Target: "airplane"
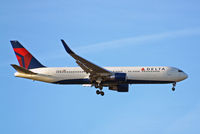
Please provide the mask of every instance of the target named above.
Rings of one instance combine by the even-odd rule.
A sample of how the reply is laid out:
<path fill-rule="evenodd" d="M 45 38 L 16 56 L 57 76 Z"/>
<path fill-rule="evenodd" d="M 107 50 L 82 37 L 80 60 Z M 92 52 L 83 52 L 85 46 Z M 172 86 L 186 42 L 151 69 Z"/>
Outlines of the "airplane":
<path fill-rule="evenodd" d="M 93 86 L 97 88 L 96 93 L 98 95 L 104 96 L 103 87 L 108 87 L 109 91 L 110 90 L 121 92 L 129 92 L 129 84 L 172 84 L 172 91 L 175 91 L 175 87 L 177 82 L 179 82 L 188 78 L 187 74 L 178 68 L 166 66 L 154 66 L 132 67 L 101 67 L 83 58 L 70 49 L 66 42 L 62 39 L 61 41 L 66 51 L 70 56 L 74 58 L 79 67 L 47 67 L 43 65 L 28 51 L 16 40 L 10 40 L 11 43 L 19 63 L 19 66 L 15 64 L 10 65 L 17 71 L 14 75 L 17 77 L 20 77 L 49 83 L 60 84 L 81 84 L 84 86 Z"/>

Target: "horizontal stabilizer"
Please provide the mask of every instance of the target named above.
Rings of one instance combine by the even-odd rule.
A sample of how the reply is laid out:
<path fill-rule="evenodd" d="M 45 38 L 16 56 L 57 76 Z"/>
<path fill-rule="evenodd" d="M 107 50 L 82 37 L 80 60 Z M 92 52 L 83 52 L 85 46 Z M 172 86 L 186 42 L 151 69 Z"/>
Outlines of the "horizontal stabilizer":
<path fill-rule="evenodd" d="M 17 65 L 13 64 L 10 65 L 18 72 L 28 74 L 38 74 L 31 71 Z"/>

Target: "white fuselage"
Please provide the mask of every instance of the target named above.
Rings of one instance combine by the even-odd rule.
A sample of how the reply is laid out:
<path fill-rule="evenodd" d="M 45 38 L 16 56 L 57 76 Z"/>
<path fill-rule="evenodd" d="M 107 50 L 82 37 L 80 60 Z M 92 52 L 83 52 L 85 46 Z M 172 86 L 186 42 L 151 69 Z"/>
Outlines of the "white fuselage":
<path fill-rule="evenodd" d="M 172 67 L 106 67 L 104 68 L 115 73 L 117 72 L 122 73 L 126 73 L 126 78 L 127 76 L 125 83 L 130 84 L 160 84 L 178 82 L 183 80 L 187 78 L 188 77 L 186 73 L 185 74 L 182 70 Z M 82 68 L 78 67 L 49 67 L 47 69 L 46 67 L 42 68 L 31 69 L 29 70 L 33 72 L 38 74 L 27 74 L 16 72 L 14 76 L 26 78 L 39 81 L 58 84 L 91 84 L 89 78 L 89 74 L 86 73 Z M 111 83 L 115 83 L 115 81 L 111 81 Z M 106 85 L 106 82 L 103 83 Z"/>
<path fill-rule="evenodd" d="M 96 90 L 96 94 L 101 94 L 103 97 L 104 93 L 102 90 L 104 86 L 109 88 L 107 89 L 121 92 L 128 92 L 129 88 L 129 84 L 163 84 L 172 83 L 173 86 L 171 91 L 175 91 L 176 82 L 182 81 L 188 77 L 186 73 L 179 69 L 174 67 L 159 66 L 135 67 L 102 67 L 95 64 L 89 61 L 78 55 L 73 51 L 70 48 L 63 39 L 61 41 L 66 51 L 75 61 L 79 67 L 46 67 L 43 65 L 29 52 L 16 40 L 12 40 L 11 43 L 16 56 L 19 63 L 19 66 L 15 64 L 10 64 L 16 71 L 15 76 L 34 80 L 57 84 L 83 84 L 83 86 L 93 86 L 99 90 Z"/>

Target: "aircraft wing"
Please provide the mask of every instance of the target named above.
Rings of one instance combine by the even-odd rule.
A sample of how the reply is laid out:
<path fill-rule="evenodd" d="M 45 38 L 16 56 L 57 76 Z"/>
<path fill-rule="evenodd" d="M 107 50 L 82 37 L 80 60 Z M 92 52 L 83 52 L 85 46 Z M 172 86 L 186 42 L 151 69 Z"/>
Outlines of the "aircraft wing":
<path fill-rule="evenodd" d="M 66 41 L 62 40 L 61 41 L 64 47 L 68 54 L 72 56 L 76 61 L 77 64 L 86 72 L 92 74 L 90 75 L 106 76 L 112 75 L 112 72 L 96 65 L 89 61 L 81 57 L 73 52 L 68 46 L 65 42 Z"/>

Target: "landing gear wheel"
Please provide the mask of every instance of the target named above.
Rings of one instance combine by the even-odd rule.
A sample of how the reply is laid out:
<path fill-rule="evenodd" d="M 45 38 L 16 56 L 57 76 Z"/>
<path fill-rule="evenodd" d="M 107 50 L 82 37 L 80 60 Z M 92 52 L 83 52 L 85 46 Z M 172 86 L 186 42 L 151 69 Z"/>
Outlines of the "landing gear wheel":
<path fill-rule="evenodd" d="M 173 91 L 175 91 L 176 82 L 175 82 L 171 85 L 173 85 L 172 90 Z"/>
<path fill-rule="evenodd" d="M 104 92 L 102 91 L 100 92 L 101 96 L 104 96 Z"/>
<path fill-rule="evenodd" d="M 101 92 L 98 90 L 96 90 L 96 94 L 99 95 Z"/>

